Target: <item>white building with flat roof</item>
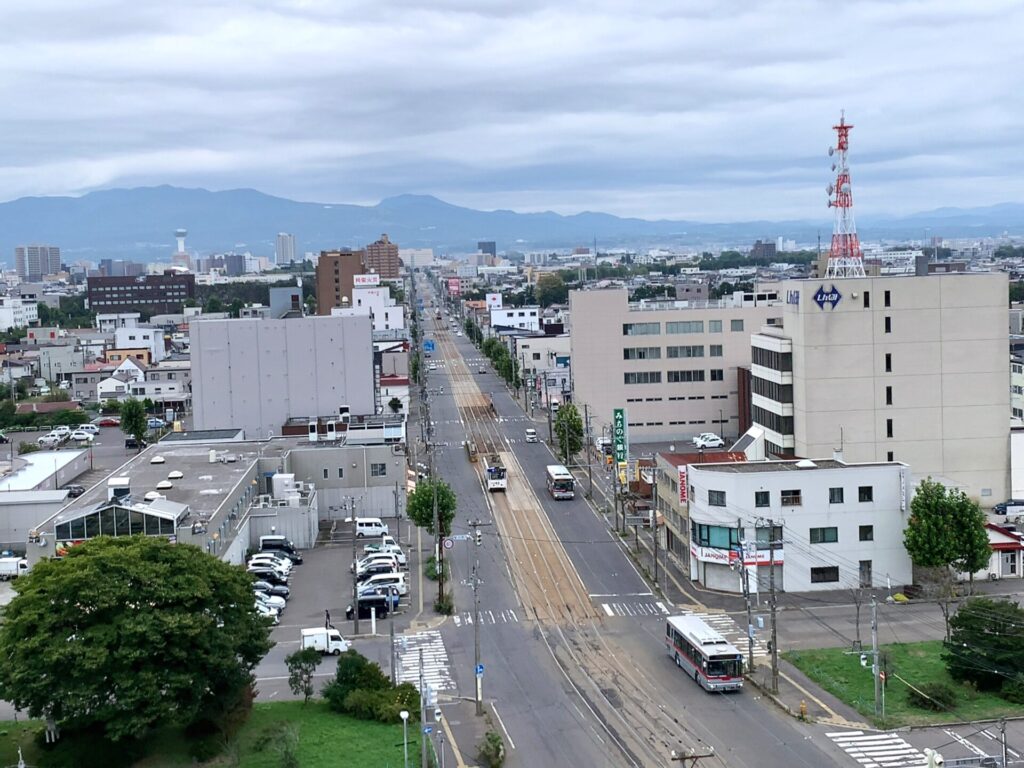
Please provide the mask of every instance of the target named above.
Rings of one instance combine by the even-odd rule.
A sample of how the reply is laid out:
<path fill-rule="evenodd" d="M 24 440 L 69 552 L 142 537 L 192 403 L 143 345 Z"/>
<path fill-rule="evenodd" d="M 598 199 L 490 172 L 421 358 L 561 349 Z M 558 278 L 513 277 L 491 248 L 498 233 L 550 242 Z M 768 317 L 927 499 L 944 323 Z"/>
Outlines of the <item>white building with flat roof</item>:
<path fill-rule="evenodd" d="M 899 588 L 912 582 L 912 564 L 903 544 L 903 534 L 910 516 L 910 482 L 908 465 L 899 462 L 850 464 L 837 459 L 815 460 L 690 464 L 679 468 L 679 489 L 687 502 L 690 533 L 690 578 L 709 588 L 741 593 L 744 571 L 752 592 L 768 590 L 770 564 L 774 562 L 776 588 L 792 592 L 869 588 Z"/>
<path fill-rule="evenodd" d="M 509 307 L 491 307 L 489 312 L 491 329 L 496 329 L 500 327 L 535 332 L 540 331 L 540 306 L 535 306 Z"/>
<path fill-rule="evenodd" d="M 742 293 L 724 299 L 700 302 L 672 301 L 629 302 L 627 289 L 570 291 L 571 351 L 575 402 L 588 405 L 597 436 L 610 427 L 614 408 L 626 408 L 630 441 L 686 440 L 705 431 L 736 437 L 739 423 L 737 369 L 750 365 L 750 334 L 765 324 L 781 320 L 782 308 L 773 291 Z"/>
<path fill-rule="evenodd" d="M 764 429 L 768 453 L 779 456 L 821 456 L 838 449 L 852 462 L 902 461 L 908 464 L 916 477 L 928 476 L 960 488 L 986 507 L 1007 498 L 1009 483 L 1010 366 L 1007 325 L 1007 275 L 1003 273 L 970 273 L 921 276 L 785 281 L 778 286 L 786 301 L 781 324 L 752 335 L 751 400 L 753 422 Z"/>

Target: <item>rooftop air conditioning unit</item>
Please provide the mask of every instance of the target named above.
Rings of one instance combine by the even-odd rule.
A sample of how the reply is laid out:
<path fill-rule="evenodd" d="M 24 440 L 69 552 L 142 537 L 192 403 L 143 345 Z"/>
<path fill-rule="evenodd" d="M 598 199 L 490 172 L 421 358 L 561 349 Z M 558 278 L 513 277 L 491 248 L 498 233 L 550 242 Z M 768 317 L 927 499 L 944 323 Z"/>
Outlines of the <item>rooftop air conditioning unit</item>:
<path fill-rule="evenodd" d="M 326 424 L 326 440 L 332 442 L 337 439 L 337 422 L 334 420 L 329 420 Z"/>
<path fill-rule="evenodd" d="M 346 405 L 340 405 L 339 408 L 339 417 L 341 422 L 345 424 L 349 424 L 351 417 L 350 410 L 350 406 Z"/>
<path fill-rule="evenodd" d="M 317 420 L 310 420 L 308 423 L 308 436 L 309 442 L 317 442 L 318 438 L 317 427 Z"/>

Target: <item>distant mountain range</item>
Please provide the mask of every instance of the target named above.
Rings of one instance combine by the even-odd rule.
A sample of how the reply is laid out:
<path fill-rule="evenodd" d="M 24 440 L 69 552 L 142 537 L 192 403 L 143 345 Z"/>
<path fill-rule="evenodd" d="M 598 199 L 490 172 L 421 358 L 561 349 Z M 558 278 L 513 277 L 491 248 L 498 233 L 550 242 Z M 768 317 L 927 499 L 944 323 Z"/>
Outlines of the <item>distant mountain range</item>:
<path fill-rule="evenodd" d="M 202 253 L 247 249 L 258 255 L 272 255 L 277 232 L 295 233 L 298 254 L 327 248 L 364 246 L 386 232 L 393 242 L 405 247 L 434 247 L 440 254 L 473 252 L 479 240 L 495 240 L 499 250 L 532 250 L 589 245 L 596 239 L 599 247 L 626 246 L 642 247 L 713 244 L 734 245 L 782 236 L 803 243 L 813 243 L 819 233 L 826 242 L 831 232 L 831 220 L 723 223 L 637 219 L 587 212 L 569 216 L 548 212 L 479 211 L 452 205 L 431 196 L 402 195 L 385 199 L 375 206 L 297 202 L 245 188 L 220 192 L 163 186 L 97 191 L 78 197 L 28 197 L 0 204 L 0 259 L 12 264 L 15 245 L 40 242 L 61 246 L 67 260 L 114 258 L 159 261 L 174 250 L 174 230 L 186 227 L 188 249 Z M 863 217 L 858 220 L 862 239 L 921 238 L 927 232 L 952 238 L 1024 233 L 1024 203 L 1005 203 L 982 208 L 944 208 L 902 217 Z"/>

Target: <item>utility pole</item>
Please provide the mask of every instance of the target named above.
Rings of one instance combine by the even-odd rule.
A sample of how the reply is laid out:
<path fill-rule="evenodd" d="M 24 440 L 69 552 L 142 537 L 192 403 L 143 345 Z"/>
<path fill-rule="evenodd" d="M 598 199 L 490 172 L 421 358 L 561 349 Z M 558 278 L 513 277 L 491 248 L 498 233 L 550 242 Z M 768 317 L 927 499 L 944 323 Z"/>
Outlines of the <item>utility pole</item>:
<path fill-rule="evenodd" d="M 427 766 L 427 740 L 424 731 L 424 727 L 426 723 L 426 704 L 428 696 L 428 692 L 425 684 L 423 658 L 423 649 L 419 648 L 419 676 L 420 704 L 419 734 L 421 745 L 421 766 Z"/>
<path fill-rule="evenodd" d="M 741 552 L 740 563 L 743 578 L 742 582 L 746 608 L 747 620 L 748 660 L 748 668 L 750 673 L 753 673 L 755 668 L 753 653 L 753 632 L 752 611 L 749 578 L 749 572 L 746 565 L 747 542 L 741 544 Z M 756 543 L 755 545 L 755 556 L 756 554 Z"/>
<path fill-rule="evenodd" d="M 1000 718 L 1000 731 L 1001 753 L 1002 768 L 1007 768 L 1008 764 L 1008 750 L 1006 736 L 1006 726 L 1005 719 Z"/>
<path fill-rule="evenodd" d="M 772 693 L 777 695 L 779 674 L 778 661 L 777 634 L 777 597 L 775 587 L 775 558 L 774 558 L 776 543 L 774 536 L 775 523 L 771 518 L 768 522 L 769 530 L 769 551 L 770 555 L 769 568 L 770 607 L 771 627 Z"/>
<path fill-rule="evenodd" d="M 877 602 L 875 596 L 872 594 L 871 607 L 872 660 L 872 671 L 874 686 L 874 713 L 877 718 L 880 714 L 881 690 L 881 684 L 879 662 L 878 634 L 877 625 Z"/>
<path fill-rule="evenodd" d="M 437 484 L 438 480 L 433 474 L 433 460 L 431 463 L 431 477 L 433 493 L 433 522 L 435 534 L 434 538 L 435 560 L 437 564 L 438 578 L 438 601 L 443 603 L 444 595 L 444 563 L 443 548 L 440 544 L 441 540 L 440 519 L 439 514 L 437 490 Z M 431 452 L 431 459 L 433 459 L 433 449 Z"/>
<path fill-rule="evenodd" d="M 591 428 L 588 405 L 585 402 L 584 407 L 586 440 L 585 453 L 587 459 L 588 481 L 588 486 L 587 499 L 592 498 L 593 492 L 593 458 L 590 451 L 593 444 L 593 440 L 591 432 Z M 655 581 L 657 581 L 657 576 L 655 571 Z"/>
<path fill-rule="evenodd" d="M 613 467 L 613 512 L 616 532 L 619 532 L 619 513 L 618 509 L 619 505 L 619 466 L 617 461 Z"/>
<path fill-rule="evenodd" d="M 475 692 L 476 716 L 483 716 L 482 679 L 482 669 L 480 643 L 479 620 L 479 556 L 476 556 L 472 572 L 472 587 L 474 595 L 474 611 L 473 616 L 475 660 Z M 476 547 L 482 546 L 482 533 L 479 529 L 486 524 L 477 519 L 469 523 L 473 531 L 473 539 Z"/>
<path fill-rule="evenodd" d="M 549 444 L 553 442 L 552 412 L 551 407 L 550 398 L 548 392 L 548 380 L 547 373 L 545 370 L 544 377 L 544 387 L 545 399 L 547 410 L 547 417 L 549 432 Z"/>
<path fill-rule="evenodd" d="M 356 530 L 357 524 L 355 518 L 354 508 L 355 508 L 354 500 L 349 500 L 349 516 L 352 521 L 352 544 L 353 574 L 353 615 L 354 619 L 353 628 L 353 633 L 359 635 L 359 600 L 358 577 L 356 564 L 358 563 L 357 552 L 357 541 Z"/>
<path fill-rule="evenodd" d="M 655 587 L 658 585 L 658 540 L 659 536 L 658 525 L 658 509 L 659 505 L 658 486 L 659 470 L 656 465 L 653 468 L 653 486 L 652 490 L 653 500 L 653 510 L 651 522 L 653 537 L 653 570 Z M 654 461 L 657 462 L 657 454 Z"/>
<path fill-rule="evenodd" d="M 524 413 L 526 413 L 528 409 L 528 403 L 529 393 L 526 384 L 525 352 L 521 352 L 521 358 L 522 362 L 520 374 L 520 378 L 523 386 L 524 400 Z"/>
<path fill-rule="evenodd" d="M 391 680 L 392 686 L 397 686 L 398 682 L 396 659 L 395 630 L 394 625 L 394 611 L 389 610 L 390 638 L 390 664 Z"/>

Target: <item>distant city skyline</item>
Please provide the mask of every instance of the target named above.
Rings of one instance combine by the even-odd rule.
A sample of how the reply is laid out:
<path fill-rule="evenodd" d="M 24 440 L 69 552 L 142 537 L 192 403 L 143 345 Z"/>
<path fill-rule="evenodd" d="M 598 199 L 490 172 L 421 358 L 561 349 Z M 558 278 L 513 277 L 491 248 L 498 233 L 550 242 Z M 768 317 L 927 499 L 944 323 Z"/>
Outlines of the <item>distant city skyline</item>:
<path fill-rule="evenodd" d="M 87 6 L 67 0 L 4 10 L 4 62 L 5 143 L 0 148 L 0 200 L 164 183 L 212 189 L 253 188 L 297 200 L 367 204 L 401 193 L 431 194 L 469 208 L 572 213 L 589 210 L 629 216 L 725 222 L 826 217 L 826 185 L 832 180 L 826 151 L 842 108 L 853 126 L 850 157 L 856 212 L 877 215 L 1024 200 L 1014 166 L 1024 109 L 1014 95 L 1024 59 L 1017 37 L 1024 24 L 1024 3 L 999 0 L 911 2 L 764 2 L 737 10 L 694 0 L 656 0 L 639 10 L 630 2 L 539 2 L 338 4 L 287 0 L 184 0 L 173 11 L 117 0 Z"/>

